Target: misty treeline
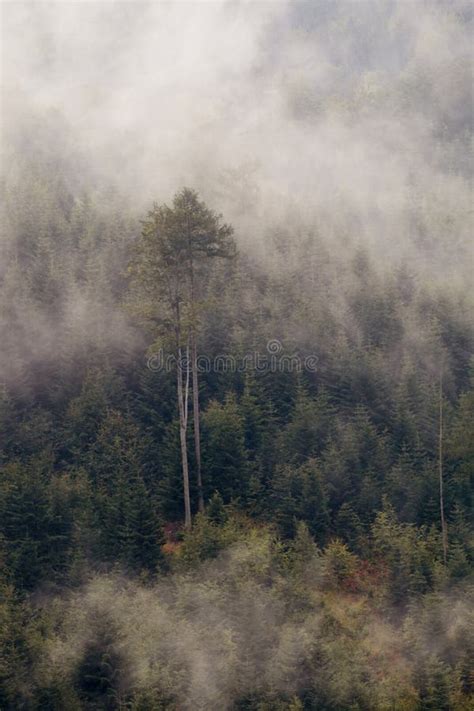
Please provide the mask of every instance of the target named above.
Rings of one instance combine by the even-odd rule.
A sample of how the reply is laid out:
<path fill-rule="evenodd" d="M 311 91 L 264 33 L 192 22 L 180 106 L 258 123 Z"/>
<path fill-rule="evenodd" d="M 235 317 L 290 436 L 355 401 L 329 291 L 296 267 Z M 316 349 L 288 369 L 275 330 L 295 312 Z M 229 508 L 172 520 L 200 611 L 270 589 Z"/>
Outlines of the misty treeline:
<path fill-rule="evenodd" d="M 2 243 L 1 549 L 2 555 L 1 708 L 52 709 L 468 709 L 472 703 L 474 650 L 472 609 L 473 509 L 473 418 L 471 305 L 463 284 L 434 282 L 407 257 L 383 262 L 355 234 L 325 234 L 320 224 L 307 223 L 290 209 L 286 220 L 265 230 L 265 257 L 239 246 L 230 226 L 191 189 L 180 190 L 170 204 L 158 203 L 139 213 L 114 189 L 103 185 L 65 149 L 67 130 L 60 121 L 54 136 L 60 152 L 43 132 L 51 118 L 37 125 L 40 141 L 16 165 L 2 185 L 5 233 Z M 311 357 L 317 368 L 203 368 L 194 381 L 195 352 L 212 360 L 217 356 L 268 355 L 276 343 L 279 356 Z M 438 245 L 421 240 L 415 211 L 412 217 L 419 258 L 434 259 Z M 185 355 L 184 366 L 157 367 L 156 352 Z M 198 387 L 199 450 L 196 446 L 195 383 Z M 444 560 L 441 503 L 447 526 L 447 552 Z"/>
<path fill-rule="evenodd" d="M 474 412 L 472 250 L 472 6 L 466 2 L 311 2 L 293 3 L 6 3 L 2 9 L 2 146 L 0 266 L 0 710 L 260 711 L 469 711 L 474 701 Z"/>

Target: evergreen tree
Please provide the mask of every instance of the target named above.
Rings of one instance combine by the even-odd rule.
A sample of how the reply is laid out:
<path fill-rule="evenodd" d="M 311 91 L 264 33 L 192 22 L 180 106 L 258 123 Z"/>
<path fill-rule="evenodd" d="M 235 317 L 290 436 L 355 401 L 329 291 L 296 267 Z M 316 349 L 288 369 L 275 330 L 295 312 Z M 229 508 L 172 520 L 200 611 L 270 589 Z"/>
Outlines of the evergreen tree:
<path fill-rule="evenodd" d="M 247 494 L 248 480 L 248 459 L 245 444 L 245 435 L 244 420 L 235 396 L 232 392 L 227 395 L 224 403 L 211 402 L 203 415 L 203 460 L 207 474 L 206 481 L 206 490 L 209 497 L 212 491 L 218 491 L 226 504 L 235 499 L 244 502 Z"/>
<path fill-rule="evenodd" d="M 75 686 L 81 700 L 88 709 L 113 711 L 122 707 L 124 697 L 120 690 L 126 686 L 127 672 L 125 661 L 116 647 L 116 639 L 117 635 L 111 620 L 99 613 L 94 616 L 94 637 L 87 642 L 75 674 Z"/>
<path fill-rule="evenodd" d="M 232 239 L 232 227 L 221 223 L 221 216 L 210 210 L 198 197 L 197 193 L 187 188 L 175 195 L 172 207 L 155 205 L 143 223 L 142 237 L 136 248 L 136 254 L 131 266 L 132 283 L 141 299 L 146 299 L 145 315 L 153 323 L 161 327 L 172 338 L 176 363 L 178 408 L 179 414 L 185 512 L 185 526 L 191 527 L 191 511 L 187 438 L 189 380 L 192 373 L 193 419 L 199 508 L 202 512 L 204 506 L 201 464 L 199 386 L 198 371 L 198 305 L 205 295 L 204 286 L 208 271 L 208 261 L 215 258 L 231 258 L 235 253 L 235 245 Z M 139 311 L 143 312 L 143 306 L 139 305 Z"/>

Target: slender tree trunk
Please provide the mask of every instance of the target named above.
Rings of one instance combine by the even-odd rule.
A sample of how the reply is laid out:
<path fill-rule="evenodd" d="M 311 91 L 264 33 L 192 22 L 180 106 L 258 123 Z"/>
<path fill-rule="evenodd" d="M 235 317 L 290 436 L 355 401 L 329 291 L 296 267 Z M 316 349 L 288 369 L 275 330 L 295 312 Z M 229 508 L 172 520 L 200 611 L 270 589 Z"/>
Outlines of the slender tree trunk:
<path fill-rule="evenodd" d="M 184 389 L 183 388 L 183 368 L 181 348 L 178 348 L 177 379 L 177 389 L 180 427 L 180 440 L 184 494 L 185 516 L 185 528 L 191 528 L 191 512 L 189 482 L 189 471 L 187 449 L 187 430 L 188 408 L 189 376 L 189 347 L 187 350 L 186 374 L 185 378 Z"/>
<path fill-rule="evenodd" d="M 439 478 L 439 487 L 440 509 L 442 535 L 443 555 L 444 564 L 447 565 L 447 555 L 448 547 L 447 526 L 445 516 L 444 503 L 443 480 L 443 373 L 441 369 L 440 375 L 439 394 Z"/>
<path fill-rule="evenodd" d="M 191 241 L 191 232 L 188 218 L 187 228 L 189 263 L 190 285 L 191 307 L 191 320 L 192 318 L 191 331 L 192 384 L 193 402 L 193 421 L 195 453 L 197 476 L 198 498 L 198 510 L 204 513 L 204 502 L 202 480 L 201 447 L 200 446 L 200 417 L 199 394 L 199 383 L 197 363 L 197 347 L 196 330 L 197 326 L 196 313 L 196 307 L 193 252 Z"/>
<path fill-rule="evenodd" d="M 200 443 L 200 416 L 199 393 L 197 350 L 196 335 L 193 327 L 191 338 L 192 358 L 192 380 L 193 402 L 193 415 L 194 433 L 195 453 L 197 473 L 198 497 L 198 507 L 200 512 L 204 512 L 204 504 L 202 480 L 201 450 Z"/>

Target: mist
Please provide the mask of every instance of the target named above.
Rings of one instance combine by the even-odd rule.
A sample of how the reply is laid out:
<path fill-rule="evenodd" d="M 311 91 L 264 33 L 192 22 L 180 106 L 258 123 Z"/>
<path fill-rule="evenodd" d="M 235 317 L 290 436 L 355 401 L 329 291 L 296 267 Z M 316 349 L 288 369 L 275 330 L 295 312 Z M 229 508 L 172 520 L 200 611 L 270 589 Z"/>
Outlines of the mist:
<path fill-rule="evenodd" d="M 33 117 L 52 110 L 60 113 L 69 127 L 72 144 L 104 179 L 118 185 L 143 210 L 154 199 L 168 199 L 181 183 L 195 186 L 238 227 L 245 245 L 261 246 L 265 226 L 275 224 L 295 205 L 304 223 L 318 218 L 328 235 L 333 230 L 351 230 L 374 247 L 382 258 L 392 259 L 411 246 L 406 243 L 413 203 L 421 199 L 424 228 L 439 233 L 439 258 L 460 267 L 470 254 L 468 239 L 471 226 L 468 139 L 472 105 L 472 9 L 469 3 L 384 2 L 257 3 L 252 2 L 100 3 L 7 3 L 3 5 L 2 77 L 4 140 Z M 448 219 L 456 213 L 455 225 Z"/>
<path fill-rule="evenodd" d="M 330 554 L 309 550 L 304 557 L 304 569 L 293 568 L 288 578 L 282 565 L 284 557 L 269 532 L 260 531 L 259 539 L 250 535 L 214 559 L 198 566 L 192 573 L 177 573 L 155 586 L 139 584 L 119 575 L 96 576 L 78 590 L 49 602 L 49 612 L 58 622 L 45 654 L 34 674 L 43 685 L 65 675 L 71 677 L 83 657 L 91 652 L 90 644 L 107 637 L 106 650 L 120 670 L 117 692 L 123 703 L 130 694 L 152 689 L 168 700 L 169 708 L 200 709 L 235 709 L 246 699 L 274 698 L 274 708 L 300 709 L 298 694 L 313 684 L 322 706 L 333 698 L 344 708 L 356 698 L 370 709 L 397 708 L 413 703 L 413 682 L 419 669 L 436 654 L 462 665 L 472 640 L 472 589 L 453 590 L 449 597 L 433 596 L 400 620 L 400 610 L 385 607 L 383 615 L 367 594 L 356 600 L 349 594 L 335 596 L 331 580 Z M 438 618 L 436 633 L 426 624 Z M 287 699 L 288 706 L 277 706 L 279 698 Z"/>
<path fill-rule="evenodd" d="M 340 711 L 467 711 L 474 695 L 472 598 L 474 485 L 473 380 L 474 327 L 472 175 L 473 61 L 473 6 L 466 0 L 358 0 L 131 2 L 109 0 L 1 3 L 0 214 L 0 589 L 0 708 L 11 709 L 171 711 Z M 210 363 L 276 353 L 277 368 L 196 372 L 194 360 L 182 382 L 177 357 L 190 350 Z M 315 363 L 315 368 L 284 369 L 283 359 Z M 163 348 L 173 368 L 150 367 Z M 182 238 L 191 217 L 199 216 L 183 253 Z"/>
<path fill-rule="evenodd" d="M 34 175 L 60 175 L 76 204 L 85 189 L 99 191 L 95 207 L 109 223 L 109 213 L 126 206 L 128 223 L 123 229 L 125 241 L 132 242 L 140 231 L 139 220 L 154 201 L 168 201 L 180 185 L 191 185 L 235 226 L 238 244 L 270 274 L 290 270 L 291 262 L 279 260 L 269 234 L 286 229 L 295 243 L 305 234 L 316 233 L 324 248 L 344 259 L 348 244 L 368 250 L 383 280 L 386 271 L 406 262 L 430 290 L 434 279 L 452 292 L 453 286 L 471 295 L 472 239 L 470 128 L 472 109 L 472 9 L 469 3 L 384 2 L 242 2 L 139 3 L 113 2 L 2 3 L 2 168 L 5 189 L 26 191 Z M 57 334 L 72 330 L 82 341 L 87 333 L 98 335 L 112 351 L 132 352 L 138 337 L 111 303 L 109 286 L 97 286 L 93 295 L 69 283 L 58 287 L 63 303 L 61 316 L 17 304 L 17 317 L 22 333 L 13 340 L 14 361 L 31 363 L 31 340 L 39 361 L 50 360 L 60 348 Z M 2 239 L 3 269 L 11 272 L 7 282 L 17 280 L 11 263 L 25 228 L 17 222 L 18 209 L 7 209 Z M 354 330 L 346 314 L 346 295 L 342 288 L 330 297 L 335 318 Z M 21 377 L 17 367 L 8 375 L 3 376 L 13 382 Z M 114 188 L 118 195 L 109 206 L 106 193 Z M 117 274 L 126 269 L 117 257 Z M 42 203 L 43 223 L 49 221 Z M 75 342 L 64 348 L 77 351 Z"/>

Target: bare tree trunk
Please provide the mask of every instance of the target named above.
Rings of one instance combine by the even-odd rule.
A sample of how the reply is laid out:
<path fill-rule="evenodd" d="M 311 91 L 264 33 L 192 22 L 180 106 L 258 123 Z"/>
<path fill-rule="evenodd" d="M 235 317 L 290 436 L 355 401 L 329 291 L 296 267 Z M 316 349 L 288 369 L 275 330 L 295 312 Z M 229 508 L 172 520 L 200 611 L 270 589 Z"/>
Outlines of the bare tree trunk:
<path fill-rule="evenodd" d="M 194 435 L 195 451 L 197 474 L 198 496 L 198 507 L 200 512 L 204 512 L 204 504 L 202 478 L 201 451 L 200 442 L 200 416 L 199 393 L 197 350 L 196 336 L 193 328 L 191 339 L 192 357 L 192 380 L 193 402 L 193 413 Z"/>
<path fill-rule="evenodd" d="M 198 511 L 204 513 L 204 504 L 202 480 L 201 450 L 200 443 L 200 417 L 199 394 L 199 382 L 197 365 L 196 314 L 196 307 L 193 254 L 191 239 L 191 233 L 188 217 L 187 228 L 190 284 L 191 308 L 191 340 L 192 374 L 193 412 L 193 422 L 195 453 L 197 476 L 198 498 Z"/>
<path fill-rule="evenodd" d="M 443 553 L 444 564 L 447 565 L 447 555 L 448 547 L 447 526 L 445 516 L 444 503 L 443 480 L 443 373 L 441 369 L 440 375 L 439 394 L 439 487 L 440 509 L 442 535 Z"/>
<path fill-rule="evenodd" d="M 186 375 L 183 393 L 183 368 L 181 348 L 178 348 L 177 379 L 177 385 L 178 403 L 180 427 L 180 439 L 184 494 L 185 516 L 185 528 L 191 528 L 191 512 L 189 482 L 189 471 L 187 449 L 187 436 L 188 404 L 189 382 L 189 347 L 187 348 L 186 371 Z"/>

